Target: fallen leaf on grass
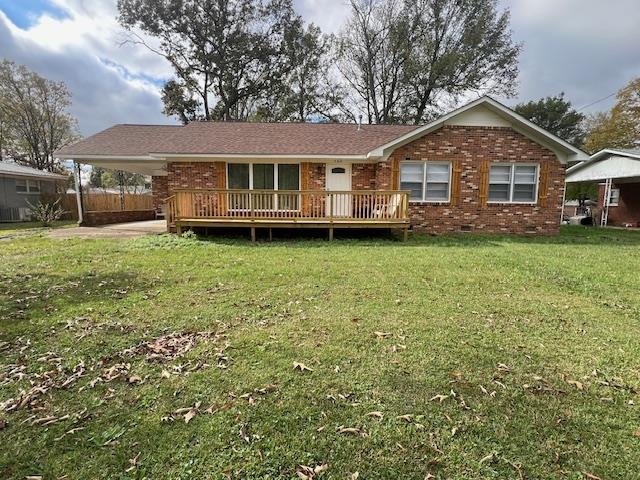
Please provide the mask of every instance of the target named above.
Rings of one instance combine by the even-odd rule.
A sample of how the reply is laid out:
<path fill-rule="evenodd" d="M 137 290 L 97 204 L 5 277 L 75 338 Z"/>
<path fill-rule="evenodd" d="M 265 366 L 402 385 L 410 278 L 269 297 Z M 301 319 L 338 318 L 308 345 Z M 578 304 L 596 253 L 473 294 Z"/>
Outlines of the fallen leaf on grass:
<path fill-rule="evenodd" d="M 387 332 L 375 331 L 374 334 L 378 339 L 384 339 L 392 336 L 392 334 L 391 332 Z"/>
<path fill-rule="evenodd" d="M 6 428 L 7 426 L 7 422 L 4 420 L 0 420 L 0 430 L 2 430 Z"/>
<path fill-rule="evenodd" d="M 42 476 L 36 475 L 25 476 L 25 480 L 42 480 L 43 478 Z"/>
<path fill-rule="evenodd" d="M 171 377 L 171 373 L 165 369 L 163 369 L 160 376 L 161 378 L 168 379 Z"/>
<path fill-rule="evenodd" d="M 583 472 L 584 476 L 589 479 L 592 480 L 601 480 L 601 478 L 591 473 L 587 472 Z"/>
<path fill-rule="evenodd" d="M 128 380 L 128 383 L 133 385 L 134 384 L 138 384 L 142 383 L 143 379 L 139 376 L 135 375 L 131 376 L 130 376 Z"/>
<path fill-rule="evenodd" d="M 584 388 L 583 384 L 581 382 L 573 380 L 568 380 L 567 383 L 571 385 L 573 385 L 579 390 L 583 390 Z"/>
<path fill-rule="evenodd" d="M 296 471 L 296 473 L 301 480 L 312 480 L 321 474 L 328 469 L 328 464 L 323 464 L 312 468 L 308 466 L 303 465 L 299 465 Z"/>
<path fill-rule="evenodd" d="M 436 395 L 429 400 L 432 401 L 437 401 L 441 403 L 445 400 L 449 398 L 449 395 L 444 395 L 438 394 L 440 395 Z"/>
<path fill-rule="evenodd" d="M 358 480 L 359 476 L 359 472 L 357 472 L 353 473 L 350 477 L 350 480 Z"/>
<path fill-rule="evenodd" d="M 141 452 L 140 452 L 133 458 L 128 460 L 130 464 L 130 467 L 126 469 L 126 471 L 124 472 L 128 473 L 138 468 L 138 460 L 141 454 Z"/>
<path fill-rule="evenodd" d="M 640 428 L 639 428 L 635 431 L 634 436 L 640 438 Z"/>
<path fill-rule="evenodd" d="M 302 372 L 308 371 L 309 372 L 313 372 L 313 369 L 312 369 L 308 367 L 304 364 L 299 362 L 295 362 L 293 363 L 294 367 L 294 370 L 298 370 Z"/>
<path fill-rule="evenodd" d="M 357 436 L 361 436 L 364 437 L 368 435 L 359 428 L 355 427 L 349 427 L 341 426 L 336 430 L 340 434 Z"/>
<path fill-rule="evenodd" d="M 406 415 L 403 415 L 396 417 L 398 420 L 402 420 L 406 422 L 407 423 L 412 423 L 414 419 L 413 420 L 413 416 L 409 414 L 404 414 Z"/>
<path fill-rule="evenodd" d="M 250 443 L 250 438 L 248 426 L 247 424 L 242 424 L 240 427 L 239 431 L 239 435 L 241 439 L 247 443 Z"/>
<path fill-rule="evenodd" d="M 382 418 L 384 417 L 382 412 L 378 411 L 374 411 L 366 414 L 366 416 L 374 417 L 379 419 L 380 420 L 384 419 Z"/>

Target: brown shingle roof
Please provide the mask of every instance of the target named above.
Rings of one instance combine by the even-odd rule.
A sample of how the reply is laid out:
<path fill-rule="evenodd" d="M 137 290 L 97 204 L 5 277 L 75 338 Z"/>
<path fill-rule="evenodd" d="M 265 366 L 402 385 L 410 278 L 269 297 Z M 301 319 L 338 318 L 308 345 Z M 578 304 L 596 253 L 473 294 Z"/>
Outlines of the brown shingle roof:
<path fill-rule="evenodd" d="M 176 126 L 117 125 L 57 152 L 59 156 L 103 155 L 122 156 L 133 156 L 153 154 L 216 154 L 269 155 L 363 155 L 417 128 L 413 126 L 395 125 L 363 125 L 359 131 L 356 124 L 273 123 L 239 123 L 195 122 L 183 127 Z"/>

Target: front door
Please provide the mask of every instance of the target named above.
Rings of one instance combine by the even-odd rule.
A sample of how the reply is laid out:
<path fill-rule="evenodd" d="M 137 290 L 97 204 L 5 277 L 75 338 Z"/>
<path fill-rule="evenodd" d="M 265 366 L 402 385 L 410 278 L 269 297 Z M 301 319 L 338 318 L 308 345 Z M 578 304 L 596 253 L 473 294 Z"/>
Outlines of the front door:
<path fill-rule="evenodd" d="M 336 217 L 346 217 L 351 216 L 352 205 L 351 184 L 351 177 L 352 179 L 351 164 L 326 164 L 326 190 L 329 192 L 344 192 L 342 193 L 337 193 L 327 196 L 327 211 Z"/>

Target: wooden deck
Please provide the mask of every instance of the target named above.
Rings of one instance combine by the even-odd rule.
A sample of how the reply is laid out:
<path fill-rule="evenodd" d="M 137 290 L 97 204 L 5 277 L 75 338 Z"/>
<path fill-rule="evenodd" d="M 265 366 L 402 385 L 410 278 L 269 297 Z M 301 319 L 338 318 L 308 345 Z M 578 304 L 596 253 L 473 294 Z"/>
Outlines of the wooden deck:
<path fill-rule="evenodd" d="M 402 229 L 406 238 L 409 226 L 408 201 L 408 191 L 295 191 L 253 190 L 180 190 L 166 200 L 167 226 L 169 230 L 181 233 L 183 229 L 193 227 L 235 227 L 250 228 L 252 240 L 255 240 L 257 228 L 273 229 L 278 228 L 326 228 L 329 232 L 329 238 L 333 239 L 334 229 L 350 228 L 355 229 L 375 228 L 380 229 Z"/>

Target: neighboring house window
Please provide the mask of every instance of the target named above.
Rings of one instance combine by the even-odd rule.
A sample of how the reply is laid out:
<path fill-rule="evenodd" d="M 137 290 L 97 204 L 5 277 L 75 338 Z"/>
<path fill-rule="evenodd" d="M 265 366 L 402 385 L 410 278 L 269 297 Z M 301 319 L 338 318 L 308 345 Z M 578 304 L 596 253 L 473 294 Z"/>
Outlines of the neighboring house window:
<path fill-rule="evenodd" d="M 451 163 L 447 163 L 406 161 L 401 163 L 400 168 L 400 185 L 401 189 L 410 191 L 409 201 L 426 202 L 448 202 L 450 194 Z"/>
<path fill-rule="evenodd" d="M 503 203 L 536 203 L 538 184 L 538 165 L 494 164 L 490 167 L 489 190 L 489 201 Z"/>
<path fill-rule="evenodd" d="M 39 181 L 33 180 L 16 180 L 16 192 L 21 193 L 40 193 L 40 185 Z"/>
<path fill-rule="evenodd" d="M 611 206 L 618 206 L 619 202 L 620 194 L 620 189 L 611 189 L 609 204 Z"/>

